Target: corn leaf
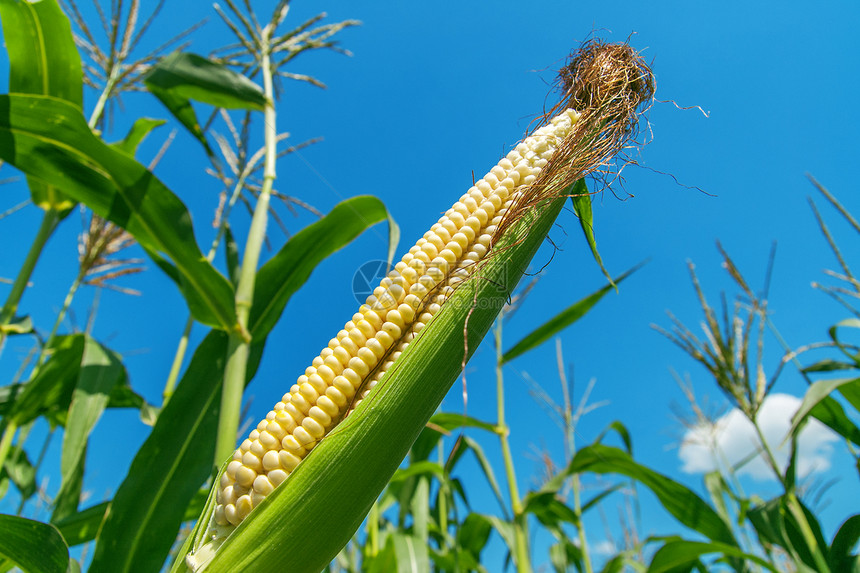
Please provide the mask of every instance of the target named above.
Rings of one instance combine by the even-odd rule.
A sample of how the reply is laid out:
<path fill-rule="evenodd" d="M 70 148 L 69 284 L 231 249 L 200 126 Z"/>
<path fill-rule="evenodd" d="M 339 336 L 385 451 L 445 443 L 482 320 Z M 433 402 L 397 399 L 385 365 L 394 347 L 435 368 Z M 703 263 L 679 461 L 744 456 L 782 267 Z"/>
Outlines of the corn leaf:
<path fill-rule="evenodd" d="M 573 543 L 569 539 L 562 537 L 562 541 L 550 547 L 550 560 L 556 573 L 567 573 L 571 566 L 576 566 L 577 571 L 581 571 L 580 565 L 582 561 L 582 550 Z"/>
<path fill-rule="evenodd" d="M 159 571 L 174 541 L 182 521 L 187 519 L 185 510 L 201 485 L 211 474 L 227 340 L 226 333 L 214 331 L 209 333 L 197 349 L 174 394 L 161 413 L 151 434 L 137 454 L 126 478 L 116 494 L 102 532 L 99 537 L 91 571 L 113 573 Z M 318 259 L 344 246 L 368 226 L 385 217 L 385 211 L 378 199 L 361 197 L 340 204 L 326 217 L 293 236 L 279 254 L 260 270 L 258 282 L 276 279 L 282 283 L 255 291 L 256 312 L 252 311 L 248 329 L 255 334 L 247 380 L 253 376 L 263 350 L 268 330 L 262 326 L 267 322 L 273 325 L 292 293 L 303 285 Z M 296 240 L 298 247 L 288 248 Z M 295 263 L 291 268 L 285 261 Z"/>
<path fill-rule="evenodd" d="M 731 530 L 714 510 L 691 490 L 669 478 L 635 462 L 630 455 L 619 449 L 601 444 L 593 444 L 578 451 L 563 474 L 568 475 L 585 472 L 604 473 L 618 473 L 636 480 L 651 490 L 657 497 L 665 509 L 684 525 L 704 535 L 711 540 L 734 546 L 737 545 Z"/>
<path fill-rule="evenodd" d="M 64 434 L 60 468 L 62 480 L 60 490 L 55 501 L 56 508 L 52 516 L 52 521 L 76 512 L 87 444 L 90 433 L 108 405 L 113 388 L 127 381 L 127 375 L 119 357 L 85 334 L 85 343 L 77 382 L 72 397 Z"/>
<path fill-rule="evenodd" d="M 0 515 L 0 556 L 12 561 L 26 573 L 65 573 L 69 563 L 68 548 L 59 532 L 51 525 L 28 519 L 7 515 Z"/>
<path fill-rule="evenodd" d="M 28 316 L 16 316 L 7 324 L 0 325 L 0 333 L 7 335 L 29 334 L 34 332 L 33 326 L 31 318 Z"/>
<path fill-rule="evenodd" d="M 860 401 L 856 397 L 860 389 L 860 378 L 840 378 L 842 379 L 823 380 L 816 382 L 809 387 L 798 410 L 793 417 L 789 435 L 795 437 L 799 434 L 805 421 L 811 416 L 817 419 L 856 445 L 860 445 L 860 429 L 845 413 L 841 405 L 829 395 L 837 390 L 844 395 L 856 409 L 860 411 Z"/>
<path fill-rule="evenodd" d="M 241 259 L 238 246 L 235 240 L 229 223 L 225 223 L 224 232 L 225 254 L 227 273 L 234 288 L 238 287 L 241 271 Z"/>
<path fill-rule="evenodd" d="M 210 474 L 220 401 L 220 391 L 228 335 L 219 331 L 211 331 L 198 346 L 187 369 L 174 394 L 161 413 L 151 433 L 134 458 L 127 476 L 116 493 L 98 537 L 90 572 L 95 573 L 101 571 L 113 573 L 159 571 L 175 539 L 187 505 Z M 257 366 L 262 349 L 255 345 L 249 364 L 248 380 L 252 376 Z"/>
<path fill-rule="evenodd" d="M 9 91 L 15 93 L 47 95 L 68 101 L 80 111 L 82 107 L 82 70 L 80 58 L 74 42 L 69 21 L 63 13 L 56 0 L 43 0 L 36 3 L 18 0 L 0 0 L 0 17 L 2 21 L 4 42 L 8 53 L 10 69 Z M 76 202 L 64 194 L 56 187 L 45 183 L 37 178 L 27 176 L 33 203 L 43 209 L 51 208 L 67 214 Z"/>
<path fill-rule="evenodd" d="M 85 204 L 99 215 L 128 230 L 144 248 L 169 255 L 177 267 L 181 277 L 180 288 L 195 319 L 211 326 L 231 331 L 236 325 L 233 290 L 228 281 L 203 257 L 195 240 L 189 213 L 182 202 L 146 168 L 124 153 L 105 144 L 91 132 L 79 110 L 67 102 L 46 96 L 10 95 L 0 97 L 0 157 L 21 170 L 61 189 L 69 196 Z"/>
<path fill-rule="evenodd" d="M 208 571 L 283 571 L 316 573 L 324 568 L 350 539 L 459 374 L 464 357 L 471 356 L 515 287 L 564 204 L 560 199 L 528 212 L 497 245 L 499 255 L 488 259 L 481 271 L 482 280 L 465 281 L 453 294 L 356 410 L 317 446 L 292 473 L 285 487 L 276 488 L 254 511 L 254 519 L 245 519 L 219 549 L 209 567 Z M 302 551 L 285 553 L 278 548 L 295 543 Z M 260 538 L 266 538 L 268 543 L 257 543 Z M 469 344 L 464 346 L 464 331 Z"/>
<path fill-rule="evenodd" d="M 150 134 L 152 130 L 165 124 L 166 120 L 149 118 L 140 118 L 135 121 L 125 138 L 120 141 L 110 144 L 115 148 L 133 157 L 135 156 L 138 147 L 143 140 Z"/>
<path fill-rule="evenodd" d="M 194 100 L 221 108 L 257 110 L 261 111 L 265 108 L 266 99 L 261 88 L 245 76 L 237 73 L 222 65 L 192 53 L 175 52 L 163 59 L 151 69 L 143 79 L 145 84 L 151 93 L 156 96 L 183 126 L 202 143 L 208 154 L 214 154 L 200 126 L 190 100 Z"/>
<path fill-rule="evenodd" d="M 852 553 L 860 540 L 860 513 L 847 519 L 840 527 L 834 537 L 830 547 L 828 558 L 828 562 L 832 571 L 837 572 L 844 571 L 854 573 L 860 568 L 860 556 L 854 553 Z"/>
<path fill-rule="evenodd" d="M 733 545 L 713 541 L 709 542 L 691 541 L 680 539 L 674 539 L 666 542 L 656 551 L 648 568 L 648 573 L 669 573 L 677 570 L 677 568 L 693 564 L 703 555 L 717 553 L 733 558 L 749 560 L 769 571 L 779 573 L 779 570 L 767 561 L 757 556 L 745 552 Z"/>
<path fill-rule="evenodd" d="M 77 380 L 85 344 L 85 335 L 58 336 L 48 351 L 50 358 L 41 366 L 33 379 L 23 386 L 10 406 L 7 417 L 18 426 L 22 426 L 44 415 L 54 422 L 64 422 Z"/>
<path fill-rule="evenodd" d="M 433 415 L 415 442 L 410 450 L 410 461 L 426 460 L 436 447 L 444 432 L 446 435 L 457 428 L 466 427 L 478 427 L 494 434 L 495 430 L 495 425 L 471 417 L 453 413 L 440 412 Z"/>
<path fill-rule="evenodd" d="M 591 202 L 592 198 L 584 179 L 580 179 L 575 184 L 571 193 L 571 202 L 593 256 L 598 265 L 610 284 L 614 287 L 615 283 L 605 267 L 597 248 L 594 232 L 593 215 Z"/>
<path fill-rule="evenodd" d="M 391 534 L 388 539 L 387 544 L 392 544 L 396 561 L 396 568 L 386 570 L 399 573 L 425 573 L 430 572 L 428 550 L 426 542 L 415 536 L 406 534 L 398 531 Z"/>
<path fill-rule="evenodd" d="M 527 335 L 510 349 L 503 354 L 501 363 L 503 364 L 539 346 L 581 318 L 589 311 L 613 288 L 617 289 L 617 285 L 642 266 L 644 262 L 635 266 L 613 280 L 610 279 L 611 284 L 604 287 L 573 304 Z"/>
<path fill-rule="evenodd" d="M 2 469 L 0 469 L 0 480 L 8 479 L 15 485 L 21 495 L 22 499 L 27 500 L 36 492 L 36 471 L 29 459 L 25 450 L 16 445 L 11 447 Z"/>
<path fill-rule="evenodd" d="M 492 530 L 492 526 L 487 521 L 477 514 L 473 513 L 469 513 L 464 520 L 457 532 L 457 544 L 460 549 L 468 552 L 473 556 L 476 563 L 480 563 L 480 556 L 488 541 Z"/>

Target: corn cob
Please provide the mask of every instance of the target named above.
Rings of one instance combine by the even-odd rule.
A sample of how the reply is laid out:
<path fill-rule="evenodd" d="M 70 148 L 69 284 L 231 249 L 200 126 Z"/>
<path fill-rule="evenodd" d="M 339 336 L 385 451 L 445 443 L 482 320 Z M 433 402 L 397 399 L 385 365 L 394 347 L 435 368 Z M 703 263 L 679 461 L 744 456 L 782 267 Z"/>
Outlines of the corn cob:
<path fill-rule="evenodd" d="M 454 204 L 408 252 L 367 299 L 352 318 L 312 363 L 283 397 L 241 444 L 221 475 L 213 519 L 219 528 L 238 525 L 274 488 L 281 484 L 317 443 L 367 395 L 414 337 L 438 311 L 459 283 L 471 276 L 490 249 L 493 237 L 506 212 L 520 195 L 534 182 L 579 118 L 577 111 L 566 109 L 521 142 Z"/>

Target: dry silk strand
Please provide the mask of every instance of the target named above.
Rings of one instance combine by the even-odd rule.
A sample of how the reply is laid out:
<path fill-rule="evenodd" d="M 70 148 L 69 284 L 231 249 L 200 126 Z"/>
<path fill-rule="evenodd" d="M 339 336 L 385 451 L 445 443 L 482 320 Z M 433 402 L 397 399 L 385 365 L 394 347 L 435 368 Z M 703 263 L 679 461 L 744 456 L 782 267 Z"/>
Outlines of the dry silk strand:
<path fill-rule="evenodd" d="M 236 526 L 275 488 L 283 482 L 302 460 L 336 424 L 361 402 L 415 336 L 439 310 L 458 284 L 469 277 L 489 252 L 494 235 L 505 214 L 520 194 L 534 182 L 580 117 L 574 109 L 565 109 L 521 142 L 454 204 L 408 252 L 367 299 L 352 318 L 312 363 L 283 397 L 241 444 L 221 475 L 212 522 L 214 531 Z"/>

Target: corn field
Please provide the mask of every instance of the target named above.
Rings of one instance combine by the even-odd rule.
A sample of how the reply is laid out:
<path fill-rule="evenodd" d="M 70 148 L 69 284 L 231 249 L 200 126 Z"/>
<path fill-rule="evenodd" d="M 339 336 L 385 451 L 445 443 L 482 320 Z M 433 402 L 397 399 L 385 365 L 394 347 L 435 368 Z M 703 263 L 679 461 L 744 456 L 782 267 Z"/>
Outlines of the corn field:
<path fill-rule="evenodd" d="M 810 427 L 827 433 L 855 488 L 860 468 L 860 349 L 857 344 L 860 286 L 851 267 L 860 225 L 836 195 L 810 176 L 812 223 L 825 244 L 827 280 L 814 284 L 839 308 L 840 321 L 801 341 L 785 342 L 769 304 L 775 254 L 769 257 L 762 290 L 752 287 L 731 249 L 717 243 L 729 290 L 715 306 L 707 289 L 711 276 L 688 263 L 698 314 L 695 327 L 671 314 L 642 345 L 675 345 L 752 433 L 755 449 L 741 462 L 730 461 L 717 438 L 722 423 L 679 374 L 689 436 L 700 432 L 716 465 L 697 483 L 636 454 L 630 419 L 615 419 L 587 439 L 581 421 L 605 405 L 576 383 L 569 362 L 587 363 L 589 354 L 562 344 L 562 332 L 584 328 L 593 310 L 663 285 L 645 260 L 618 274 L 597 248 L 603 239 L 593 210 L 615 200 L 665 202 L 657 193 L 632 188 L 626 174 L 643 167 L 668 177 L 698 201 L 713 200 L 707 192 L 647 166 L 650 141 L 674 137 L 649 120 L 654 106 L 669 106 L 684 119 L 696 114 L 657 91 L 661 60 L 634 35 L 615 42 L 586 26 L 556 59 L 526 118 L 488 113 L 479 120 L 510 138 L 494 164 L 472 165 L 471 182 L 451 191 L 441 173 L 456 166 L 444 140 L 410 177 L 392 182 L 398 197 L 385 203 L 375 191 L 388 176 L 385 157 L 435 131 L 421 103 L 433 96 L 415 88 L 411 116 L 375 117 L 368 102 L 365 120 L 399 122 L 391 150 L 350 149 L 362 166 L 349 172 L 356 187 L 324 212 L 293 170 L 337 133 L 296 141 L 288 131 L 297 117 L 353 112 L 295 107 L 296 90 L 326 88 L 313 63 L 350 55 L 356 37 L 374 32 L 357 20 L 305 14 L 288 0 L 228 0 L 205 9 L 206 19 L 167 35 L 185 7 L 160 0 L 0 0 L 8 87 L 0 98 L 0 184 L 26 196 L 22 202 L 0 204 L 0 229 L 24 214 L 40 222 L 23 232 L 3 232 L 0 298 L 0 570 L 34 572 L 455 572 L 508 570 L 524 572 L 860 571 L 858 499 L 841 499 L 838 524 L 820 510 L 821 491 L 807 479 L 804 437 Z M 153 393 L 133 353 L 118 351 L 100 325 L 106 320 L 129 331 L 149 329 L 154 351 L 143 359 L 164 374 Z M 567 301 L 536 294 L 552 277 L 555 254 L 573 250 L 586 261 L 574 271 L 601 277 L 597 290 L 585 281 L 562 285 Z M 767 423 L 779 378 L 802 379 L 804 395 L 775 443 Z M 405 210 L 431 224 L 420 237 L 407 236 L 396 222 Z M 773 487 L 751 492 L 742 473 L 756 462 Z M 337 299 L 311 279 L 323 275 L 326 283 L 351 284 L 355 301 Z M 40 300 L 38 282 L 70 285 L 61 301 Z M 474 89 L 528 91 L 511 67 L 497 85 Z M 216 25 L 218 45 L 203 55 L 194 43 Z M 518 440 L 540 445 L 530 476 Z M 55 248 L 74 242 L 76 259 L 53 263 Z M 623 537 L 603 550 L 600 521 Z M 511 379 L 528 381 L 533 404 L 520 399 Z M 287 371 L 306 346 L 315 348 L 300 371 Z M 542 317 L 525 330 L 510 319 L 517 313 Z M 92 484 L 106 476 L 115 486 L 103 496 Z M 291 333 L 295 348 L 271 343 L 279 333 Z M 417 55 L 414 70 L 392 70 L 393 77 L 425 72 Z M 618 333 L 631 325 L 603 322 L 599 330 Z M 556 435 L 541 433 L 539 417 L 555 423 Z M 457 102 L 445 102 L 455 124 Z M 317 331 L 332 325 L 327 344 Z M 641 404 L 645 419 L 658 404 Z M 319 184 L 341 194 L 318 172 Z M 197 209 L 205 189 L 208 213 Z M 474 137 L 451 126 L 456 139 Z M 327 319 L 350 306 L 335 325 Z"/>

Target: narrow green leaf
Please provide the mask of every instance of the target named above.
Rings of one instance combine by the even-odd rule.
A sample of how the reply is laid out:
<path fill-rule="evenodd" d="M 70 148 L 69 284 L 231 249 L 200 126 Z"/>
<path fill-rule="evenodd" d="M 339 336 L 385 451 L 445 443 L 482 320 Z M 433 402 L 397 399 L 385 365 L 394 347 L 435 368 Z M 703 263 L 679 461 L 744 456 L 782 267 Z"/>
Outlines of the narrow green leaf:
<path fill-rule="evenodd" d="M 648 567 L 648 573 L 667 573 L 675 571 L 677 568 L 693 564 L 703 555 L 714 553 L 719 553 L 731 557 L 749 560 L 766 569 L 775 573 L 780 571 L 767 561 L 757 556 L 745 552 L 733 545 L 713 541 L 709 542 L 690 541 L 679 539 L 669 541 L 657 550 Z"/>
<path fill-rule="evenodd" d="M 150 435 L 133 460 L 127 476 L 116 493 L 103 527 L 98 537 L 90 572 L 133 573 L 160 570 L 175 539 L 187 507 L 203 482 L 210 476 L 220 402 L 220 392 L 227 341 L 227 334 L 212 330 L 198 347 L 176 391 L 162 412 Z M 263 349 L 255 345 L 249 362 L 248 379 L 252 377 Z"/>
<path fill-rule="evenodd" d="M 775 498 L 748 511 L 747 515 L 759 536 L 764 542 L 777 545 L 785 550 L 793 559 L 798 567 L 804 564 L 816 570 L 815 554 L 825 550 L 827 546 L 816 518 L 810 511 L 797 500 L 803 511 L 805 519 L 810 526 L 813 535 L 816 541 L 816 546 L 810 547 L 801 531 L 797 521 L 789 510 L 785 496 Z"/>
<path fill-rule="evenodd" d="M 182 202 L 147 169 L 126 154 L 104 143 L 93 135 L 79 111 L 67 102 L 46 96 L 10 95 L 0 97 L 0 157 L 25 172 L 63 189 L 64 193 L 88 206 L 97 214 L 128 230 L 143 247 L 153 252 L 168 254 L 178 268 L 181 278 L 179 285 L 194 317 L 202 323 L 231 331 L 236 325 L 232 286 L 201 254 L 195 239 L 189 213 Z"/>
<path fill-rule="evenodd" d="M 507 519 L 507 508 L 499 486 L 491 465 L 480 445 L 476 441 L 464 435 L 460 443 L 465 451 L 465 447 L 473 452 L 478 462 L 479 466 L 503 512 Z M 453 469 L 453 463 L 452 467 L 446 468 L 449 474 Z"/>
<path fill-rule="evenodd" d="M 571 305 L 527 335 L 504 354 L 502 358 L 502 364 L 507 362 L 539 346 L 581 318 L 601 300 L 605 294 L 614 288 L 623 280 L 642 266 L 644 262 L 635 266 L 618 277 L 611 284 L 604 287 Z"/>
<path fill-rule="evenodd" d="M 52 523 L 60 532 L 70 547 L 94 540 L 109 509 L 111 503 L 106 501 L 62 518 Z M 206 502 L 209 494 L 209 490 L 198 490 L 185 509 L 182 521 L 186 522 L 194 520 L 198 517 Z"/>
<path fill-rule="evenodd" d="M 412 531 L 413 535 L 422 545 L 426 547 L 428 543 L 429 499 L 430 480 L 425 477 L 419 478 L 414 492 L 412 496 L 410 507 L 413 520 L 412 527 Z"/>
<path fill-rule="evenodd" d="M 847 519 L 840 527 L 835 535 L 831 544 L 828 557 L 828 561 L 832 571 L 837 572 L 853 572 L 852 566 L 856 568 L 860 559 L 857 555 L 852 553 L 857 544 L 860 539 L 860 513 Z"/>
<path fill-rule="evenodd" d="M 109 508 L 110 502 L 106 501 L 77 512 L 66 516 L 52 523 L 60 532 L 70 547 L 78 545 L 94 540 Z"/>
<path fill-rule="evenodd" d="M 807 373 L 834 372 L 832 371 L 852 370 L 858 368 L 858 364 L 851 362 L 846 362 L 829 359 L 825 359 L 806 367 L 802 369 L 802 372 Z"/>
<path fill-rule="evenodd" d="M 0 17 L 2 21 L 4 42 L 8 53 L 10 68 L 9 91 L 15 93 L 46 95 L 65 100 L 75 106 L 78 111 L 82 110 L 82 67 L 72 34 L 70 24 L 56 0 L 43 0 L 39 2 L 31 2 L 16 0 L 0 0 Z M 63 194 L 57 187 L 47 184 L 35 177 L 28 177 L 33 203 L 43 209 L 51 208 L 61 213 L 61 218 L 71 210 L 76 202 Z"/>
<path fill-rule="evenodd" d="M 419 538 L 399 532 L 395 532 L 388 538 L 392 542 L 397 563 L 396 569 L 397 573 L 424 573 L 430 571 L 428 549 L 426 542 L 422 542 Z"/>
<path fill-rule="evenodd" d="M 578 218 L 588 244 L 594 258 L 609 282 L 611 286 L 615 287 L 616 285 L 603 263 L 597 248 L 594 232 L 593 215 L 591 201 L 592 197 L 588 190 L 587 186 L 584 179 L 580 179 L 574 186 L 571 195 L 571 200 L 574 211 Z"/>
<path fill-rule="evenodd" d="M 12 561 L 26 573 L 66 573 L 69 561 L 68 548 L 59 532 L 51 525 L 28 519 L 7 515 L 0 515 L 0 555 Z"/>
<path fill-rule="evenodd" d="M 838 433 L 860 446 L 860 430 L 845 413 L 837 401 L 830 397 L 831 392 L 844 388 L 848 388 L 850 393 L 852 389 L 856 392 L 860 387 L 860 378 L 843 378 L 839 379 L 817 381 L 809 387 L 798 410 L 793 417 L 789 435 L 796 437 L 805 421 L 811 416 L 815 417 Z"/>
<path fill-rule="evenodd" d="M 550 560 L 556 573 L 567 573 L 570 569 L 571 565 L 575 566 L 577 571 L 582 571 L 582 553 L 580 548 L 573 544 L 570 540 L 563 538 L 560 542 L 555 544 L 550 547 Z"/>
<path fill-rule="evenodd" d="M 213 570 L 288 570 L 294 573 L 316 573 L 326 566 L 350 539 L 459 374 L 464 360 L 473 353 L 510 295 L 564 204 L 564 200 L 559 199 L 527 212 L 496 246 L 500 255 L 488 258 L 481 270 L 481 280 L 466 281 L 459 286 L 439 312 L 407 347 L 396 363 L 355 410 L 309 454 L 290 476 L 288 483 L 276 489 L 255 508 L 255 518 L 244 520 L 220 548 L 210 565 Z M 285 554 L 277 549 L 281 544 L 300 543 L 304 551 Z M 261 544 L 256 542 L 265 536 L 270 542 Z M 464 332 L 469 343 L 464 345 Z"/>
<path fill-rule="evenodd" d="M 495 425 L 474 418 L 454 413 L 439 412 L 433 415 L 413 445 L 410 451 L 410 461 L 417 461 L 427 459 L 432 452 L 443 435 L 441 430 L 448 434 L 455 429 L 462 427 L 477 427 L 495 433 Z"/>
<path fill-rule="evenodd" d="M 581 505 L 581 514 L 585 514 L 592 508 L 596 506 L 604 499 L 613 493 L 622 489 L 623 489 L 625 484 L 621 483 L 609 487 L 603 486 L 606 489 L 604 489 L 586 502 Z"/>
<path fill-rule="evenodd" d="M 10 420 L 20 427 L 43 415 L 54 421 L 64 422 L 73 391 L 76 385 L 85 343 L 85 335 L 69 335 L 57 337 L 48 352 L 49 358 L 38 371 L 35 377 L 20 390 L 7 415 Z"/>
<path fill-rule="evenodd" d="M 237 73 L 222 65 L 197 55 L 189 53 L 175 52 L 163 59 L 151 69 L 143 79 L 150 92 L 157 97 L 182 125 L 201 142 L 209 155 L 214 154 L 200 126 L 190 100 L 194 100 L 219 107 L 234 109 L 246 109 L 262 111 L 265 107 L 266 99 L 261 88 L 245 76 Z"/>
<path fill-rule="evenodd" d="M 0 471 L 0 479 L 7 478 L 16 486 L 22 498 L 26 500 L 33 496 L 37 490 L 36 483 L 36 471 L 29 459 L 25 450 L 16 445 L 11 447 L 6 459 L 3 467 Z"/>
<path fill-rule="evenodd" d="M 573 509 L 557 498 L 554 492 L 531 492 L 525 497 L 523 505 L 523 513 L 529 513 L 533 515 L 546 527 L 552 530 L 559 531 L 562 523 L 570 523 L 578 526 L 580 521 Z"/>
<path fill-rule="evenodd" d="M 684 525 L 704 535 L 710 539 L 731 545 L 737 545 L 732 532 L 715 511 L 692 491 L 679 483 L 636 462 L 625 452 L 616 448 L 599 444 L 593 444 L 578 451 L 563 474 L 570 475 L 584 472 L 605 473 L 618 473 L 636 480 L 648 488 L 657 496 L 664 508 Z"/>
<path fill-rule="evenodd" d="M 29 315 L 21 317 L 17 316 L 13 318 L 9 324 L 0 325 L 0 333 L 7 335 L 29 334 L 34 332 L 33 325 Z"/>
<path fill-rule="evenodd" d="M 606 435 L 610 430 L 615 431 L 621 439 L 627 453 L 632 455 L 633 451 L 632 443 L 632 439 L 628 430 L 621 421 L 617 420 L 609 424 L 599 435 L 595 440 L 595 442 L 602 442 Z"/>
<path fill-rule="evenodd" d="M 492 526 L 488 521 L 478 514 L 474 513 L 469 513 L 464 520 L 457 532 L 457 544 L 460 549 L 471 553 L 476 562 L 480 562 L 481 553 L 485 548 L 490 536 L 492 530 Z"/>
<path fill-rule="evenodd" d="M 291 296 L 304 284 L 315 267 L 323 260 L 349 243 L 369 227 L 388 218 L 388 211 L 378 198 L 371 196 L 358 196 L 339 203 L 325 217 L 303 229 L 291 238 L 278 253 L 259 270 L 255 284 L 254 302 L 250 316 L 250 331 L 255 341 L 265 337 L 277 322 Z"/>
<path fill-rule="evenodd" d="M 123 140 L 110 144 L 115 148 L 133 157 L 135 156 L 137 149 L 140 144 L 150 133 L 154 129 L 166 123 L 166 120 L 149 118 L 138 118 L 135 122 Z"/>
<path fill-rule="evenodd" d="M 241 263 L 238 246 L 235 241 L 229 223 L 226 223 L 224 230 L 225 254 L 228 276 L 234 288 L 238 286 L 241 270 Z"/>
<path fill-rule="evenodd" d="M 90 433 L 110 400 L 110 394 L 114 387 L 125 382 L 127 375 L 120 359 L 116 354 L 102 346 L 88 335 L 85 335 L 85 344 L 77 382 L 72 398 L 66 428 L 64 434 L 60 468 L 62 482 L 57 498 L 64 502 L 56 504 L 63 507 L 63 512 L 55 512 L 51 520 L 73 513 L 77 510 L 78 494 L 72 486 L 75 481 L 74 476 L 82 474 L 85 453 Z M 71 502 L 66 502 L 65 497 L 71 495 Z"/>
<path fill-rule="evenodd" d="M 263 111 L 266 104 L 266 98 L 261 87 L 256 84 L 245 76 L 234 71 L 225 66 L 198 55 L 186 52 L 174 52 L 157 63 L 144 77 L 144 82 L 148 87 L 171 92 L 185 98 L 223 108 Z"/>

